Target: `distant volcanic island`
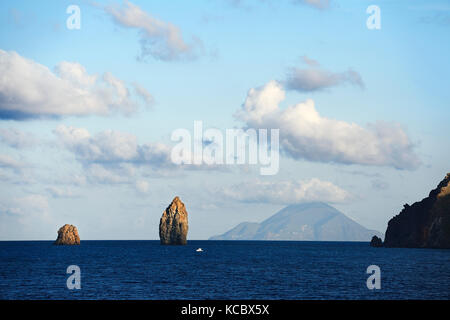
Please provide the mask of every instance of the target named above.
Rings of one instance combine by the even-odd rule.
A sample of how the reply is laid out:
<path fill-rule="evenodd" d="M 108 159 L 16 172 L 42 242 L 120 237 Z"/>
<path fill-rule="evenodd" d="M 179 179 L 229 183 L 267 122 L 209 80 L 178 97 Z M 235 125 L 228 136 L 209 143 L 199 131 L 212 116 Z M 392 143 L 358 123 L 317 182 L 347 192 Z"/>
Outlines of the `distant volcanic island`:
<path fill-rule="evenodd" d="M 374 236 L 371 242 L 371 246 L 378 247 L 394 247 L 417 248 L 433 248 L 450 249 L 450 173 L 448 173 L 444 179 L 439 184 L 436 189 L 432 190 L 427 197 L 422 200 L 411 205 L 405 204 L 403 210 L 389 221 L 385 236 L 384 244 L 379 237 Z"/>
<path fill-rule="evenodd" d="M 374 230 L 367 229 L 328 204 L 320 202 L 305 203 L 289 205 L 260 223 L 252 222 L 243 222 L 222 235 L 213 236 L 209 240 L 273 240 L 304 241 L 369 241 L 374 234 L 382 238 L 382 234 Z"/>
<path fill-rule="evenodd" d="M 80 245 L 80 238 L 76 227 L 72 225 L 66 224 L 65 225 L 61 227 L 58 231 L 58 235 L 56 241 L 53 243 L 56 245 Z"/>
<path fill-rule="evenodd" d="M 187 243 L 188 223 L 188 214 L 183 203 L 177 195 L 163 213 L 160 222 L 159 229 L 160 243 L 163 245 L 184 245 Z"/>

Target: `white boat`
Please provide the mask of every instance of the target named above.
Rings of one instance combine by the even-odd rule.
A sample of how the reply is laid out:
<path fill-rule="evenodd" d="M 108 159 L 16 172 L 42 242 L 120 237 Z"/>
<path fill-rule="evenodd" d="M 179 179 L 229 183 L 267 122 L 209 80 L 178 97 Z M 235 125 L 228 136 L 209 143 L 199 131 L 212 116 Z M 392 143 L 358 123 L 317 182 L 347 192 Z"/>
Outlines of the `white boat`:
<path fill-rule="evenodd" d="M 203 252 L 202 248 L 198 248 L 197 250 L 196 248 L 196 252 Z"/>

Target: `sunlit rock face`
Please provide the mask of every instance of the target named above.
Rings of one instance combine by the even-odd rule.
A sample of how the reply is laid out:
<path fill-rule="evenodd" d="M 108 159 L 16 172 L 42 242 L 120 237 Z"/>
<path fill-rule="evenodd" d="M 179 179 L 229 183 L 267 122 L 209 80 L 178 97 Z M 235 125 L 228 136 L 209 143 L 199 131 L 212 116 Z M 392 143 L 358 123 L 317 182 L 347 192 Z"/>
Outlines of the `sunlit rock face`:
<path fill-rule="evenodd" d="M 79 245 L 80 243 L 80 238 L 76 227 L 72 225 L 66 224 L 65 225 L 61 227 L 58 231 L 58 236 L 54 244 L 57 245 Z"/>
<path fill-rule="evenodd" d="M 163 213 L 160 222 L 159 230 L 160 240 L 161 244 L 166 245 L 184 245 L 187 243 L 188 223 L 188 214 L 183 203 L 177 195 Z"/>

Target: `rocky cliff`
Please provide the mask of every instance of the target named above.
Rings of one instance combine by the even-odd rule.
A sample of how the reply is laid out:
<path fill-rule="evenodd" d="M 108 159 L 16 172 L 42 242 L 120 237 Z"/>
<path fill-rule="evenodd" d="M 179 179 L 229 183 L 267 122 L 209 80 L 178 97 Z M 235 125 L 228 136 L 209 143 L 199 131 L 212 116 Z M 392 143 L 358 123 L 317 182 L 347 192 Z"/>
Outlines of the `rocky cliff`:
<path fill-rule="evenodd" d="M 80 243 L 80 238 L 76 227 L 72 225 L 66 224 L 65 225 L 61 227 L 58 231 L 58 236 L 54 244 L 57 245 L 79 245 Z"/>
<path fill-rule="evenodd" d="M 188 223 L 188 214 L 183 203 L 177 195 L 163 213 L 163 214 L 160 220 L 159 232 L 161 244 L 168 245 L 184 245 L 187 243 Z"/>
<path fill-rule="evenodd" d="M 404 247 L 427 248 L 450 248 L 450 172 L 439 184 L 436 189 L 430 192 L 428 197 L 411 205 L 405 204 L 403 210 L 389 221 L 385 236 L 384 247 Z"/>

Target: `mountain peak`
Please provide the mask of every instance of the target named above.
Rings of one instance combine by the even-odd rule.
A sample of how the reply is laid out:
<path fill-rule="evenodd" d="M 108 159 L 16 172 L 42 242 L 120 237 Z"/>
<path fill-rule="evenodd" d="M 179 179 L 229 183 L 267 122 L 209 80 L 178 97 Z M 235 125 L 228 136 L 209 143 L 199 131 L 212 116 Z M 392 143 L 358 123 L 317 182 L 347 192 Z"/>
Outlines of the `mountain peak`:
<path fill-rule="evenodd" d="M 175 209 L 177 208 L 181 210 L 184 210 L 185 207 L 184 204 L 179 197 L 180 196 L 175 196 L 170 205 L 168 206 L 171 208 Z"/>
<path fill-rule="evenodd" d="M 211 240 L 284 240 L 325 241 L 369 241 L 374 234 L 381 235 L 379 232 L 367 229 L 355 222 L 333 207 L 323 202 L 309 202 L 305 203 L 294 204 L 287 206 L 260 223 L 242 223 L 225 233 L 219 236 L 212 237 Z"/>
<path fill-rule="evenodd" d="M 318 207 L 329 208 L 333 208 L 328 204 L 324 202 L 316 201 L 313 201 L 309 202 L 303 202 L 291 204 L 284 208 L 309 208 Z"/>

